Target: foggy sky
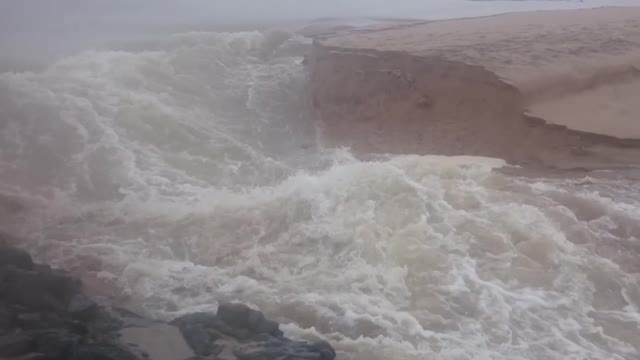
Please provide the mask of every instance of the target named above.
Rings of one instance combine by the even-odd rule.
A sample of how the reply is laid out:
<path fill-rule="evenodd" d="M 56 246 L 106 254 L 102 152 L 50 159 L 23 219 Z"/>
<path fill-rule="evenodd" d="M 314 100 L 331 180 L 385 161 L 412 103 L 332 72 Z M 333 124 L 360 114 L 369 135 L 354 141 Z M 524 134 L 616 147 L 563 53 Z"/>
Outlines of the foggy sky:
<path fill-rule="evenodd" d="M 260 24 L 327 17 L 338 17 L 343 18 L 360 17 L 411 18 L 433 19 L 487 15 L 503 12 L 550 8 L 569 8 L 608 5 L 638 5 L 638 0 L 495 1 L 441 0 L 0 0 L 0 72 L 6 63 L 50 62 L 56 58 L 74 53 L 86 48 L 99 47 L 109 42 L 133 40 L 154 34 L 191 30 L 215 31 L 228 24 Z"/>
<path fill-rule="evenodd" d="M 306 19 L 321 17 L 432 17 L 453 16 L 458 11 L 462 13 L 482 13 L 501 8 L 526 9 L 556 7 L 575 7 L 582 3 L 595 6 L 606 4 L 638 4 L 638 0 L 626 0 L 496 1 L 437 0 L 0 0 L 0 28 L 24 28 L 38 24 L 34 20 L 40 20 L 46 25 L 52 26 L 80 20 L 92 20 L 97 21 L 114 20 L 141 21 L 147 23 L 172 21 L 176 22 L 208 20 L 224 21 L 273 20 Z"/>
<path fill-rule="evenodd" d="M 66 22 L 82 18 L 87 19 L 124 19 L 151 22 L 157 21 L 212 20 L 225 21 L 244 20 L 280 20 L 322 17 L 377 16 L 407 16 L 424 11 L 428 7 L 438 3 L 456 2 L 461 0 L 328 0 L 317 1 L 313 0 L 128 0 L 0 0 L 0 26 L 8 27 L 30 26 L 20 20 L 37 19 L 50 23 L 50 19 L 60 19 L 64 15 Z"/>
<path fill-rule="evenodd" d="M 433 5 L 464 1 L 459 0 L 247 0 L 0 0 L 0 71 L 11 69 L 29 69 L 35 64 L 49 63 L 57 58 L 79 52 L 83 49 L 101 47 L 110 43 L 141 39 L 158 34 L 192 30 L 218 30 L 229 24 L 243 23 L 242 29 L 250 29 L 257 24 L 272 23 L 295 20 L 305 20 L 321 17 L 353 17 L 357 16 L 412 17 Z"/>

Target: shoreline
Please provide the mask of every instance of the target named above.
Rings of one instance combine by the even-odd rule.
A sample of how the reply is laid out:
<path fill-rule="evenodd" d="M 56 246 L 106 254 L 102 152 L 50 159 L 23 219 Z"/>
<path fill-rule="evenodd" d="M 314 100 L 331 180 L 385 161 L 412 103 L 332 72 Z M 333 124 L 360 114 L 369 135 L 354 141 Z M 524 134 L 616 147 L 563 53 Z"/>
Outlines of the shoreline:
<path fill-rule="evenodd" d="M 359 153 L 407 153 L 449 155 L 475 155 L 501 158 L 518 165 L 539 166 L 560 169 L 602 169 L 640 166 L 640 140 L 640 124 L 633 120 L 640 112 L 640 105 L 633 101 L 634 88 L 640 88 L 640 40 L 640 8 L 608 7 L 588 10 L 562 10 L 513 13 L 476 18 L 442 20 L 377 29 L 346 31 L 316 38 L 309 60 L 311 102 L 317 117 L 326 128 L 327 137 L 334 145 L 351 146 Z M 630 138 L 621 139 L 619 134 L 630 134 Z"/>

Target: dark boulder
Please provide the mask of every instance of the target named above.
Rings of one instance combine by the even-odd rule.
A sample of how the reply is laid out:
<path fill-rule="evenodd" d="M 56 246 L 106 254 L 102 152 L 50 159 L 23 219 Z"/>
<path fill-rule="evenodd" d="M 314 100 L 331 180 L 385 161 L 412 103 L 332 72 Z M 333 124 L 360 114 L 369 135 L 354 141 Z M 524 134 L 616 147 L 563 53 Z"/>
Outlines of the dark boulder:
<path fill-rule="evenodd" d="M 172 324 L 180 328 L 184 336 L 198 355 L 208 355 L 215 352 L 216 349 L 208 349 L 212 346 L 205 344 L 211 344 L 223 335 L 245 340 L 261 334 L 268 334 L 274 336 L 282 336 L 283 334 L 279 329 L 279 325 L 276 321 L 267 320 L 261 312 L 254 310 L 243 304 L 228 303 L 220 305 L 216 315 L 208 313 L 199 313 L 189 314 L 174 320 Z"/>
<path fill-rule="evenodd" d="M 215 314 L 208 313 L 193 313 L 175 319 L 170 324 L 179 328 L 186 341 L 195 353 L 200 356 L 207 356 L 216 355 L 222 351 L 223 347 L 217 344 L 216 341 L 222 338 L 224 334 L 219 331 L 224 325 Z"/>
<path fill-rule="evenodd" d="M 128 357 L 121 355 L 127 350 L 119 349 L 116 332 L 119 328 L 117 319 L 95 303 L 83 293 L 81 283 L 64 272 L 53 269 L 46 265 L 34 264 L 30 256 L 24 251 L 8 246 L 4 234 L 0 234 L 0 358 L 40 359 L 51 360 L 85 359 L 137 359 L 132 355 Z M 102 347 L 88 347 L 88 344 L 102 343 L 106 341 Z"/>
<path fill-rule="evenodd" d="M 34 264 L 30 255 L 26 252 L 20 249 L 15 248 L 8 245 L 8 235 L 0 233 L 0 266 L 12 266 L 21 269 L 27 270 L 31 270 L 34 268 Z"/>
<path fill-rule="evenodd" d="M 7 246 L 0 232 L 0 359 L 29 360 L 159 360 L 179 358 L 175 360 L 215 360 L 222 357 L 234 360 L 333 360 L 336 354 L 329 344 L 294 341 L 284 337 L 277 322 L 266 319 L 263 313 L 242 304 L 234 303 L 221 304 L 216 313 L 194 313 L 177 318 L 169 324 L 151 320 L 125 309 L 96 304 L 82 290 L 81 283 L 64 272 L 53 269 L 46 265 L 34 264 L 26 252 Z"/>
<path fill-rule="evenodd" d="M 71 314 L 75 314 L 82 315 L 87 314 L 91 312 L 97 308 L 97 304 L 93 301 L 86 295 L 80 292 L 72 296 L 69 302 L 67 307 L 67 311 Z"/>
<path fill-rule="evenodd" d="M 13 326 L 18 328 L 41 333 L 51 329 L 61 329 L 68 330 L 72 332 L 84 332 L 85 328 L 83 324 L 59 313 L 47 312 L 38 313 L 25 310 L 20 311 L 22 312 L 17 312 L 13 322 Z"/>
<path fill-rule="evenodd" d="M 267 320 L 262 312 L 250 308 L 246 305 L 237 303 L 224 303 L 219 305 L 217 312 L 218 318 L 232 328 L 246 330 L 250 335 L 254 335 L 266 333 L 275 336 L 281 336 L 284 334 L 279 329 L 279 324 L 276 322 L 271 320 Z"/>
<path fill-rule="evenodd" d="M 73 352 L 74 347 L 79 344 L 81 340 L 80 336 L 64 329 L 49 329 L 51 330 L 44 331 L 34 334 L 33 346 L 30 351 L 38 353 L 44 354 L 46 359 L 51 360 L 65 360 L 69 358 Z"/>
<path fill-rule="evenodd" d="M 216 315 L 209 313 L 198 313 L 185 315 L 172 321 L 171 324 L 178 327 L 189 345 L 197 356 L 190 360 L 211 360 L 216 359 L 216 355 L 226 348 L 239 360 L 268 360 L 275 359 L 298 360 L 333 360 L 336 355 L 332 347 L 326 342 L 311 343 L 291 340 L 284 337 L 277 322 L 266 319 L 263 313 L 252 309 L 244 304 L 220 304 Z"/>
<path fill-rule="evenodd" d="M 273 337 L 270 339 L 266 339 L 262 341 L 253 341 L 249 343 L 241 344 L 234 349 L 234 355 L 240 360 L 263 360 L 276 359 L 299 360 L 333 360 L 336 355 L 332 347 L 327 342 L 311 343 L 292 341 L 286 339 Z"/>
<path fill-rule="evenodd" d="M 0 298 L 8 303 L 19 304 L 30 308 L 37 311 L 66 311 L 72 298 L 79 293 L 81 286 L 79 281 L 71 278 L 61 272 L 51 270 L 45 271 L 27 270 L 12 266 L 4 266 L 0 268 Z"/>

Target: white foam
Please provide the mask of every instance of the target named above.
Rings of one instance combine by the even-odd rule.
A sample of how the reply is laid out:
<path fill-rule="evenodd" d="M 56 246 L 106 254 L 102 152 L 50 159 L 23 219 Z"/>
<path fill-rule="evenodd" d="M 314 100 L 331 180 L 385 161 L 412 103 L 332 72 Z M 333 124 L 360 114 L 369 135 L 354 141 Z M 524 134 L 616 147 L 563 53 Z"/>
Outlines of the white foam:
<path fill-rule="evenodd" d="M 215 310 L 218 301 L 242 301 L 257 307 L 284 324 L 289 336 L 330 339 L 344 359 L 635 359 L 640 352 L 636 341 L 640 324 L 640 270 L 637 264 L 640 215 L 636 184 L 592 178 L 586 183 L 514 178 L 495 171 L 506 165 L 502 160 L 470 157 L 377 156 L 375 161 L 359 161 L 346 149 L 327 149 L 317 144 L 314 126 L 304 113 L 304 73 L 298 60 L 289 56 L 260 58 L 261 33 L 224 34 L 189 33 L 127 51 L 89 52 L 60 62 L 42 73 L 0 74 L 0 110 L 4 120 L 0 148 L 0 192 L 40 199 L 25 215 L 28 227 L 15 228 L 37 240 L 28 245 L 40 258 L 109 281 L 153 315 L 169 318 L 188 311 Z"/>

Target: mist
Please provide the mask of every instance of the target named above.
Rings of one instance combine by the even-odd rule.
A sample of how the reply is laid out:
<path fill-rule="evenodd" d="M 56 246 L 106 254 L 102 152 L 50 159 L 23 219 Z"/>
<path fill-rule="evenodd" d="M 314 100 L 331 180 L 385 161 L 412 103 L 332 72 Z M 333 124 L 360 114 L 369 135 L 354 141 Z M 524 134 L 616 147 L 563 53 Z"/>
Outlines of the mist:
<path fill-rule="evenodd" d="M 606 3 L 602 0 L 571 1 L 478 1 L 456 0 L 402 0 L 393 2 L 382 0 L 337 0 L 315 1 L 285 0 L 188 0 L 179 2 L 167 0 L 138 0 L 134 1 L 116 0 L 2 0 L 0 4 L 0 71 L 20 71 L 41 67 L 61 57 L 70 55 L 86 49 L 103 47 L 112 44 L 143 39 L 162 34 L 197 30 L 210 31 L 225 31 L 252 30 L 296 24 L 318 18 L 381 18 L 409 18 L 432 19 L 488 15 L 503 12 L 550 8 L 567 8 L 599 6 Z M 633 0 L 617 0 L 606 4 L 620 5 L 633 4 Z"/>
<path fill-rule="evenodd" d="M 406 1 L 410 6 L 392 6 L 381 0 L 369 1 L 360 0 L 347 2 L 335 0 L 321 2 L 311 1 L 279 0 L 266 1 L 252 0 L 227 1 L 217 0 L 190 0 L 178 2 L 165 0 L 112 1 L 98 0 L 62 0 L 58 1 L 38 0 L 27 1 L 19 0 L 5 0 L 0 3 L 0 71 L 18 71 L 38 68 L 63 56 L 67 56 L 89 48 L 100 48 L 115 43 L 140 40 L 161 34 L 198 30 L 215 31 L 225 30 L 230 31 L 261 29 L 281 25 L 286 22 L 304 21 L 320 17 L 393 16 L 408 16 L 425 6 L 421 1 Z"/>
<path fill-rule="evenodd" d="M 34 354 L 50 360 L 227 358 L 231 359 L 412 360 L 494 360 L 640 360 L 640 122 L 638 60 L 640 56 L 640 7 L 564 11 L 573 8 L 640 4 L 633 0 L 0 0 L 0 359 L 25 359 Z M 121 313 L 132 320 L 108 318 Z"/>

